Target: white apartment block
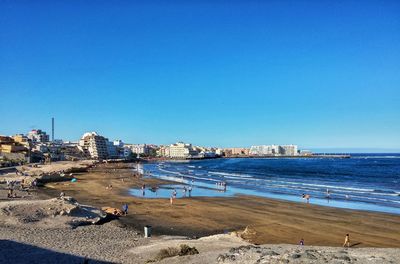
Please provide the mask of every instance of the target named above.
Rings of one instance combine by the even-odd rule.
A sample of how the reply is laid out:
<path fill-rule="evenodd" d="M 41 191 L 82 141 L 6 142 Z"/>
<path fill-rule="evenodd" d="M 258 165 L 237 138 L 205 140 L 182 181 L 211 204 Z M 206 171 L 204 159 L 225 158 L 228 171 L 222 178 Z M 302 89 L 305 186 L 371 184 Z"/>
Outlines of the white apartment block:
<path fill-rule="evenodd" d="M 198 155 L 199 152 L 195 150 L 191 144 L 187 144 L 182 142 L 178 142 L 174 144 L 171 144 L 169 147 L 169 157 L 174 158 L 188 158 L 192 156 Z"/>
<path fill-rule="evenodd" d="M 145 144 L 131 144 L 133 145 L 129 145 L 130 150 L 131 148 L 132 153 L 139 154 L 143 154 L 148 155 L 150 153 L 151 147 Z"/>
<path fill-rule="evenodd" d="M 261 145 L 257 146 L 251 146 L 249 153 L 250 155 L 265 156 L 272 156 L 281 155 L 290 156 L 294 156 L 298 154 L 298 149 L 297 145 Z"/>
<path fill-rule="evenodd" d="M 110 156 L 108 150 L 109 146 L 108 139 L 104 137 L 99 135 L 95 132 L 86 132 L 82 137 L 79 142 L 78 148 L 84 152 L 87 155 L 94 159 L 106 159 Z"/>
<path fill-rule="evenodd" d="M 280 146 L 280 154 L 287 156 L 293 156 L 298 155 L 298 146 L 296 145 L 284 145 Z"/>

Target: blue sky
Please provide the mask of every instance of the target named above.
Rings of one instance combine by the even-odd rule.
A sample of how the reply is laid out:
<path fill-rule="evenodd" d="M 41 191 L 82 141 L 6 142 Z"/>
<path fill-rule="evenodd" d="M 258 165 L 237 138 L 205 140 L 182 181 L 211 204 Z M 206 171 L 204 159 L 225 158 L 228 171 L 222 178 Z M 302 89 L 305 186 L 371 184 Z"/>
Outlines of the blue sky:
<path fill-rule="evenodd" d="M 305 148 L 400 148 L 400 1 L 114 1 L 11 1 L 1 0 L 0 5 L 0 134 L 26 133 L 32 128 L 42 128 L 50 133 L 51 117 L 56 117 L 56 138 L 76 140 L 86 131 L 96 131 L 112 139 L 122 138 L 125 142 L 167 144 L 180 140 L 208 146 L 247 146 L 255 144 L 298 144 Z"/>

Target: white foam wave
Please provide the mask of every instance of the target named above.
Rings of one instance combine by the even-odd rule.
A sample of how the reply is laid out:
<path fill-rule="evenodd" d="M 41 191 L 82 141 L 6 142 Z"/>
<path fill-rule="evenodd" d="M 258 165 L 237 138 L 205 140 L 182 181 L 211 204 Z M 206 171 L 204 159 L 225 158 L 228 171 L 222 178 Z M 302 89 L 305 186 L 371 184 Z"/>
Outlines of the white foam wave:
<path fill-rule="evenodd" d="M 253 178 L 253 176 L 251 175 L 245 174 L 233 173 L 219 172 L 209 171 L 208 173 L 213 175 L 226 176 L 232 176 L 230 177 L 234 176 L 244 178 Z"/>

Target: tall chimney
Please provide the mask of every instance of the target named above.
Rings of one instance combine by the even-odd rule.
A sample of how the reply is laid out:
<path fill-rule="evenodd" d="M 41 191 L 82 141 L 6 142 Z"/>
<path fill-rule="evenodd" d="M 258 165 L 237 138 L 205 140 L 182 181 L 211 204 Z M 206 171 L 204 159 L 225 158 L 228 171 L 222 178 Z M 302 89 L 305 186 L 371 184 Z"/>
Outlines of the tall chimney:
<path fill-rule="evenodd" d="M 54 142 L 54 116 L 52 119 L 52 142 Z"/>

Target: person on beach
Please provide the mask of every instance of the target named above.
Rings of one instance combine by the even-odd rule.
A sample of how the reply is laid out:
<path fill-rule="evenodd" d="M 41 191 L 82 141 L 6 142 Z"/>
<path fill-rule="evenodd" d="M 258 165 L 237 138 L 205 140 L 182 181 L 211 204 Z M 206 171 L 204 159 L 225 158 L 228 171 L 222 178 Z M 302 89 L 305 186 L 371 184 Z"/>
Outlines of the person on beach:
<path fill-rule="evenodd" d="M 343 245 L 343 247 L 348 246 L 346 247 L 350 247 L 350 241 L 349 234 L 346 234 L 345 241 Z"/>
<path fill-rule="evenodd" d="M 192 187 L 193 186 L 189 186 L 188 191 L 189 193 L 189 197 L 191 197 Z"/>
<path fill-rule="evenodd" d="M 299 245 L 304 246 L 304 239 L 302 237 L 299 243 Z"/>
<path fill-rule="evenodd" d="M 122 207 L 123 214 L 126 215 L 128 214 L 128 204 L 125 203 Z"/>
<path fill-rule="evenodd" d="M 304 199 L 306 199 L 307 203 L 309 203 L 310 197 L 311 196 L 307 194 L 303 194 L 302 197 Z"/>
<path fill-rule="evenodd" d="M 37 185 L 37 181 L 35 178 L 31 183 L 32 188 L 33 187 L 36 187 Z"/>
<path fill-rule="evenodd" d="M 175 188 L 172 194 L 172 196 L 175 200 L 177 194 L 176 190 Z"/>
<path fill-rule="evenodd" d="M 187 190 L 185 185 L 183 188 L 183 197 L 186 197 L 186 192 Z"/>
<path fill-rule="evenodd" d="M 10 188 L 8 191 L 7 197 L 10 198 L 12 198 L 13 194 L 13 190 Z"/>

